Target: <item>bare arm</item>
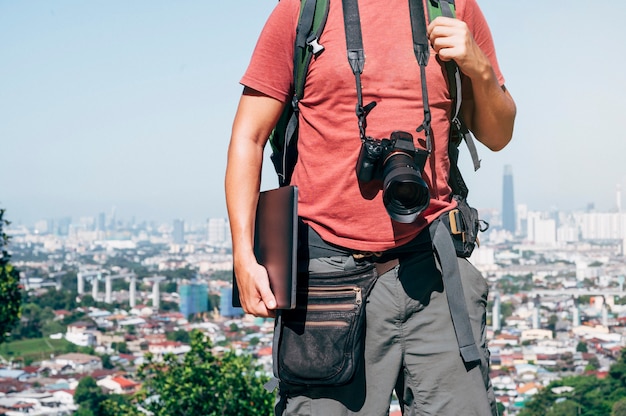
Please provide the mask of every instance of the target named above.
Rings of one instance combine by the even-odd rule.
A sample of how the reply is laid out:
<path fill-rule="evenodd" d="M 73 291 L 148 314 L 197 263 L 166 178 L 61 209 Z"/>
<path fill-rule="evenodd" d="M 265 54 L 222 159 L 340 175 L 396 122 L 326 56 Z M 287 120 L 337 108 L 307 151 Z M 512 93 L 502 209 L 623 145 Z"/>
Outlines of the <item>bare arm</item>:
<path fill-rule="evenodd" d="M 507 89 L 500 86 L 488 57 L 483 52 L 477 44 L 465 22 L 457 19 L 438 17 L 431 22 L 428 28 L 429 37 L 435 51 L 442 61 L 454 60 L 465 75 L 469 78 L 472 92 L 468 98 L 464 94 L 461 110 L 463 118 L 470 129 L 480 141 L 492 150 L 497 151 L 503 148 L 508 144 L 512 137 L 516 108 L 514 101 Z"/>
<path fill-rule="evenodd" d="M 226 200 L 232 235 L 234 268 L 240 293 L 240 299 L 245 312 L 258 316 L 273 316 L 276 301 L 269 287 L 267 272 L 256 260 L 253 250 L 254 219 L 260 186 L 260 177 L 263 158 L 263 150 L 269 134 L 276 123 L 283 108 L 283 103 L 250 88 L 244 88 L 234 120 L 228 154 L 225 182 Z"/>

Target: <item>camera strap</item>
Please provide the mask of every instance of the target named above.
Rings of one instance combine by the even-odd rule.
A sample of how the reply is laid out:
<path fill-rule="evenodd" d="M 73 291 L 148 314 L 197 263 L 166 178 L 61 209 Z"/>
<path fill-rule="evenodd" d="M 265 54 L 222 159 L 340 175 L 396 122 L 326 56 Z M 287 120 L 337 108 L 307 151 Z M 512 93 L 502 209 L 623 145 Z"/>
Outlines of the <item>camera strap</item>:
<path fill-rule="evenodd" d="M 450 233 L 441 220 L 437 219 L 430 225 L 430 232 L 434 250 L 440 261 L 444 283 L 450 309 L 451 317 L 461 355 L 468 368 L 475 365 L 481 361 L 481 356 L 475 342 L 462 285 L 460 271 L 457 259 L 457 254 Z M 361 140 L 366 141 L 366 116 L 376 105 L 375 101 L 363 107 L 361 77 L 365 62 L 359 13 L 357 0 L 342 0 L 348 60 L 355 76 L 357 92 L 357 104 L 356 111 L 359 122 Z M 426 17 L 422 0 L 409 0 L 414 53 L 420 68 L 420 73 L 424 114 L 424 121 L 415 131 L 425 133 L 428 152 L 432 152 L 431 133 L 431 116 L 427 91 L 426 68 L 430 55 L 430 48 L 426 26 Z M 458 110 L 455 108 L 455 118 Z"/>
<path fill-rule="evenodd" d="M 365 64 L 360 17 L 357 0 L 342 0 L 348 60 L 355 77 L 357 93 L 357 99 L 356 112 L 358 119 L 361 140 L 366 140 L 366 118 L 369 112 L 376 106 L 376 101 L 363 106 L 361 75 Z M 426 75 L 426 68 L 429 58 L 429 44 L 426 26 L 426 17 L 422 0 L 409 0 L 414 53 L 420 68 L 420 72 L 424 117 L 422 124 L 415 131 L 424 132 L 427 150 L 430 154 L 432 150 L 431 115 L 428 98 Z"/>

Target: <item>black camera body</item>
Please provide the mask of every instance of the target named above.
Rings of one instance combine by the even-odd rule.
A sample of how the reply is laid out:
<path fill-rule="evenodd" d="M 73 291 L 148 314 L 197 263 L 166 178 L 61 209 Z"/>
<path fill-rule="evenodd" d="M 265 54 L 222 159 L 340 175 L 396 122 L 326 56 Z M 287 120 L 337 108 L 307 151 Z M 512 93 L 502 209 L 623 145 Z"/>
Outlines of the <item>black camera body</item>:
<path fill-rule="evenodd" d="M 430 200 L 430 194 L 428 186 L 422 178 L 422 173 L 429 151 L 415 148 L 412 135 L 403 131 L 394 131 L 389 138 L 380 139 L 366 138 L 362 143 L 356 167 L 356 174 L 359 181 L 368 182 L 379 180 L 383 181 L 383 201 L 388 213 L 393 220 L 403 223 L 412 223 L 424 209 L 428 207 Z"/>

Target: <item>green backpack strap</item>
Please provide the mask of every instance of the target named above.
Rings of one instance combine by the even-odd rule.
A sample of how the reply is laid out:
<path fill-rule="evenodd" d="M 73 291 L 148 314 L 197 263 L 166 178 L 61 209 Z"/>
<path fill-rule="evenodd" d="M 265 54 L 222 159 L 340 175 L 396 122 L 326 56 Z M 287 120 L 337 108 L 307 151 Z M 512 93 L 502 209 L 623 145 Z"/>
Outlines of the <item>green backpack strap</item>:
<path fill-rule="evenodd" d="M 454 194 L 467 198 L 468 190 L 457 164 L 459 152 L 458 147 L 464 139 L 471 156 L 473 162 L 474 170 L 480 169 L 480 161 L 475 143 L 471 133 L 462 119 L 460 113 L 462 99 L 461 80 L 461 74 L 457 64 L 453 61 L 446 61 L 444 64 L 448 80 L 449 90 L 453 103 L 453 110 L 451 116 L 451 131 L 449 143 L 449 156 L 451 160 L 450 185 Z M 454 0 L 427 0 L 428 7 L 429 19 L 431 21 L 440 16 L 456 18 L 456 13 Z"/>
<path fill-rule="evenodd" d="M 303 96 L 306 77 L 311 59 L 323 51 L 323 46 L 318 42 L 327 19 L 330 0 L 301 0 L 300 14 L 296 31 L 296 38 L 294 46 L 293 93 L 291 102 L 286 105 L 274 129 L 270 135 L 269 140 L 272 150 L 271 158 L 278 176 L 280 186 L 289 185 L 297 157 L 298 121 L 299 110 L 298 105 Z"/>

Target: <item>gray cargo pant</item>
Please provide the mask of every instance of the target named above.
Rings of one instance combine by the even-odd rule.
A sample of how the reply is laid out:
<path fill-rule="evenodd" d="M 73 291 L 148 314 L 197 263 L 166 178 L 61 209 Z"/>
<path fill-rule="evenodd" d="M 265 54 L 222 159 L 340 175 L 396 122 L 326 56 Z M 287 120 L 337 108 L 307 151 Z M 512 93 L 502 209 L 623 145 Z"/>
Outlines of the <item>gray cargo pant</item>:
<path fill-rule="evenodd" d="M 480 416 L 497 415 L 495 399 L 488 375 L 489 352 L 486 341 L 486 310 L 488 287 L 480 272 L 464 259 L 458 258 L 467 306 L 476 343 L 483 355 L 480 365 L 468 369 L 461 359 L 438 264 L 432 251 L 422 251 L 401 261 L 399 265 L 381 275 L 372 289 L 366 307 L 365 363 L 349 384 L 342 386 L 307 388 L 280 383 L 275 411 L 277 416 L 344 416 L 353 415 L 384 416 L 388 414 L 394 388 L 405 416 Z M 340 271 L 349 258 L 345 257 L 311 259 L 309 266 L 310 273 Z"/>

